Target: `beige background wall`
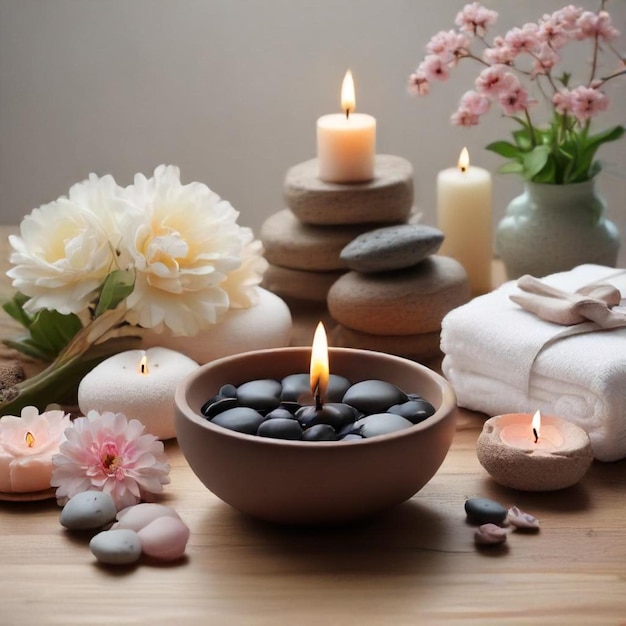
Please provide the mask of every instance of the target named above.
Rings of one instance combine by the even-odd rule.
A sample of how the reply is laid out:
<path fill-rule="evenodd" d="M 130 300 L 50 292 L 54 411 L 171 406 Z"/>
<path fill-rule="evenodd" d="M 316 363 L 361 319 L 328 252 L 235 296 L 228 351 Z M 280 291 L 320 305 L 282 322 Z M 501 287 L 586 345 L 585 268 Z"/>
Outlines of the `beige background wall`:
<path fill-rule="evenodd" d="M 437 30 L 451 28 L 462 0 L 0 0 L 0 223 L 16 223 L 33 208 L 66 193 L 70 185 L 91 173 L 112 173 L 121 184 L 128 184 L 137 170 L 148 173 L 161 162 L 179 164 L 185 181 L 202 180 L 241 211 L 240 221 L 257 229 L 265 218 L 282 207 L 281 188 L 286 168 L 315 155 L 315 120 L 321 114 L 338 111 L 339 86 L 346 68 L 351 67 L 355 76 L 359 110 L 378 117 L 378 152 L 402 155 L 414 163 L 417 199 L 426 223 L 435 223 L 435 180 L 438 171 L 455 163 L 462 145 L 467 145 L 474 162 L 495 171 L 501 160 L 482 149 L 487 142 L 507 137 L 512 125 L 492 112 L 484 125 L 467 130 L 451 127 L 448 120 L 462 92 L 469 87 L 478 70 L 465 63 L 447 84 L 439 84 L 427 98 L 416 100 L 406 95 L 406 78 L 422 57 L 424 45 Z M 606 163 L 600 185 L 610 205 L 609 213 L 626 236 L 626 141 L 603 148 Z M 484 4 L 501 12 L 499 32 L 561 7 L 562 0 L 485 0 Z M 522 188 L 518 178 L 499 176 L 495 180 L 494 221 L 500 218 L 508 200 Z M 602 117 L 603 126 L 626 121 L 626 78 L 612 88 L 613 110 Z M 626 0 L 611 0 L 608 5 L 620 30 L 626 31 Z M 579 44 L 571 66 L 584 72 L 590 50 Z M 580 0 L 585 7 L 596 8 L 598 1 Z"/>

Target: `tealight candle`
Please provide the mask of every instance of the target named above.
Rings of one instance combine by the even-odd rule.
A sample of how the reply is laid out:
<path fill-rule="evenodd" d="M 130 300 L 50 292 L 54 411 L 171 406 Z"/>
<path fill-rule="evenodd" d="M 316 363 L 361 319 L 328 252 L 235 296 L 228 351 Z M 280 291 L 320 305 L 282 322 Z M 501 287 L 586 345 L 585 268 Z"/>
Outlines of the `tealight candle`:
<path fill-rule="evenodd" d="M 352 75 L 348 69 L 343 82 L 341 96 L 341 106 L 344 113 L 324 115 L 317 120 L 317 150 L 319 178 L 327 182 L 342 183 L 362 182 L 371 180 L 374 176 L 376 129 L 376 120 L 372 115 L 354 113 L 356 102 L 354 86 Z"/>
<path fill-rule="evenodd" d="M 175 437 L 173 409 L 173 400 L 176 387 L 187 375 L 198 367 L 197 363 L 181 353 L 161 347 L 155 347 L 147 350 L 133 350 L 119 353 L 107 359 L 98 365 L 82 379 L 78 391 L 78 402 L 81 412 L 86 415 L 88 411 L 123 413 L 129 419 L 136 418 L 145 425 L 146 431 L 162 439 Z"/>
<path fill-rule="evenodd" d="M 70 416 L 61 410 L 52 410 L 40 414 L 36 407 L 28 406 L 22 410 L 21 417 L 6 415 L 0 418 L 0 493 L 29 493 L 49 490 L 52 471 L 52 456 L 59 452 L 59 447 L 65 439 L 64 432 L 70 425 Z"/>
<path fill-rule="evenodd" d="M 468 150 L 464 148 L 459 158 L 458 166 L 441 171 L 438 175 L 437 184 L 437 210 L 438 226 L 445 236 L 439 253 L 452 257 L 461 263 L 466 270 L 471 290 L 474 295 L 485 293 L 491 290 L 492 236 L 492 181 L 490 173 L 484 169 L 470 165 Z"/>
<path fill-rule="evenodd" d="M 520 413 L 496 416 L 486 421 L 477 443 L 477 455 L 481 464 L 497 482 L 505 486 L 526 491 L 550 491 L 565 488 L 575 484 L 583 477 L 593 460 L 593 454 L 589 437 L 583 429 L 572 423 L 554 416 L 542 416 L 538 410 L 534 415 Z"/>

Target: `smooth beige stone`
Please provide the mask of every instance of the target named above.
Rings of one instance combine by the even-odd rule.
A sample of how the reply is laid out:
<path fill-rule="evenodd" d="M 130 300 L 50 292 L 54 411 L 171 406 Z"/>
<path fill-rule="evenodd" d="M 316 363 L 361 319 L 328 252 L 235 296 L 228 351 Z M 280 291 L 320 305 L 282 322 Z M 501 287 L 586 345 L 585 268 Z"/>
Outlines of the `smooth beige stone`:
<path fill-rule="evenodd" d="M 262 287 L 287 300 L 294 299 L 325 303 L 328 292 L 334 282 L 345 273 L 341 271 L 335 271 L 323 272 L 296 270 L 270 264 L 263 277 Z"/>
<path fill-rule="evenodd" d="M 330 333 L 329 338 L 330 345 L 338 347 L 346 347 L 372 350 L 418 360 L 428 360 L 440 355 L 440 333 L 436 331 L 427 333 L 408 335 L 374 335 L 353 330 L 338 324 Z"/>
<path fill-rule="evenodd" d="M 390 155 L 376 155 L 374 178 L 370 181 L 362 183 L 341 184 L 324 182 L 318 176 L 318 160 L 314 159 L 296 165 L 288 170 L 284 183 L 284 198 L 287 205 L 301 221 L 309 224 L 322 225 L 372 223 L 397 223 L 406 221 L 411 211 L 413 200 L 413 168 L 410 162 L 401 157 Z"/>
<path fill-rule="evenodd" d="M 312 271 L 329 271 L 347 268 L 347 263 L 340 258 L 341 251 L 358 236 L 375 228 L 373 224 L 364 224 L 329 226 L 313 226 L 302 222 L 288 208 L 271 215 L 262 225 L 260 237 L 264 247 L 264 255 L 268 262 L 285 268 Z"/>
<path fill-rule="evenodd" d="M 333 318 L 339 323 L 351 329 L 375 335 L 412 335 L 439 331 L 443 317 L 451 310 L 467 302 L 471 296 L 465 270 L 456 260 L 441 256 L 431 256 L 413 267 L 403 270 L 373 274 L 364 274 L 352 271 L 339 278 L 332 286 L 328 294 L 328 308 Z"/>
<path fill-rule="evenodd" d="M 519 422 L 519 414 L 508 414 L 493 417 L 486 421 L 477 442 L 476 452 L 479 461 L 496 482 L 507 487 L 525 491 L 552 491 L 562 489 L 573 485 L 580 481 L 589 468 L 594 458 L 590 440 L 586 432 L 576 425 L 563 419 L 542 415 L 542 424 L 557 424 L 564 438 L 563 445 L 551 452 L 534 449 L 531 441 L 527 449 L 515 448 L 504 443 L 500 436 L 502 429 L 512 422 Z M 529 427 L 532 416 L 528 415 Z"/>

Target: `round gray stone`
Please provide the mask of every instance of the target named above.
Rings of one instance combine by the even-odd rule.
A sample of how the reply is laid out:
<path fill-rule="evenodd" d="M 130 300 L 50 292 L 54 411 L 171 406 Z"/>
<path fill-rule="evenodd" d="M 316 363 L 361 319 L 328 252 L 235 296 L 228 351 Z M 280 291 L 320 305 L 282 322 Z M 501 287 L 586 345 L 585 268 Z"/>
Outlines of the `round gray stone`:
<path fill-rule="evenodd" d="M 93 490 L 89 490 L 77 494 L 70 499 L 61 511 L 60 518 L 61 525 L 70 530 L 83 530 L 100 528 L 104 526 L 115 519 L 117 512 L 115 504 L 111 496 L 107 493 Z"/>
<path fill-rule="evenodd" d="M 406 268 L 413 266 L 432 254 L 436 253 L 444 239 L 443 233 L 435 227 L 417 224 L 403 224 L 376 229 L 359 235 L 341 251 L 340 258 L 350 269 L 361 272 L 377 272 L 388 271 Z"/>
<path fill-rule="evenodd" d="M 374 177 L 371 181 L 360 183 L 339 184 L 322 181 L 318 175 L 318 160 L 314 159 L 296 165 L 288 170 L 284 184 L 284 197 L 287 205 L 301 221 L 310 224 L 324 225 L 405 222 L 410 213 L 413 201 L 413 169 L 411 163 L 404 158 L 392 155 L 376 155 Z"/>
<path fill-rule="evenodd" d="M 414 425 L 410 421 L 398 415 L 390 413 L 377 413 L 362 418 L 355 423 L 355 428 L 360 428 L 360 433 L 363 437 L 368 438 L 388 434 L 409 428 Z"/>
<path fill-rule="evenodd" d="M 505 520 L 508 512 L 506 508 L 497 502 L 487 498 L 477 497 L 466 500 L 464 507 L 469 521 L 475 524 L 488 524 L 486 523 L 501 524 Z"/>
<path fill-rule="evenodd" d="M 128 529 L 115 529 L 102 532 L 94 536 L 89 543 L 89 548 L 99 562 L 110 564 L 117 564 L 121 565 L 134 563 L 140 558 L 142 551 L 141 542 L 139 536 L 136 531 Z"/>
<path fill-rule="evenodd" d="M 401 403 L 406 402 L 408 398 L 405 392 L 388 382 L 379 380 L 365 380 L 352 385 L 347 391 L 344 396 L 342 402 L 354 407 L 363 412 L 372 414 L 386 411 L 390 406 Z"/>

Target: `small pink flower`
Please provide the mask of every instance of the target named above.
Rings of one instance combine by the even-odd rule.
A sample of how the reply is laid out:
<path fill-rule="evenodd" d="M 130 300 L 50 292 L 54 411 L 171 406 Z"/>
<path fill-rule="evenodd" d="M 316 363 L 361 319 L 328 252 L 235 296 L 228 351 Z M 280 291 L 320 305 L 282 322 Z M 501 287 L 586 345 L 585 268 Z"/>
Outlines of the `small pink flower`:
<path fill-rule="evenodd" d="M 562 22 L 554 15 L 546 15 L 539 21 L 539 29 L 537 35 L 541 42 L 550 46 L 553 50 L 557 50 L 563 47 L 569 41 L 573 38 L 570 29 L 566 28 Z"/>
<path fill-rule="evenodd" d="M 447 65 L 441 58 L 436 55 L 427 55 L 424 60 L 420 65 L 417 72 L 418 74 L 422 73 L 429 82 L 436 80 L 444 81 L 448 79 L 449 73 Z"/>
<path fill-rule="evenodd" d="M 450 120 L 451 124 L 455 126 L 467 127 L 474 126 L 479 124 L 479 116 L 461 107 L 451 116 Z"/>
<path fill-rule="evenodd" d="M 501 92 L 498 97 L 498 101 L 507 115 L 514 115 L 527 109 L 530 105 L 535 103 L 535 101 L 528 98 L 528 92 L 522 87 L 520 86 L 512 90 Z"/>
<path fill-rule="evenodd" d="M 597 14 L 590 11 L 584 11 L 577 21 L 577 26 L 579 30 L 578 38 L 581 39 L 598 37 L 607 41 L 610 41 L 619 37 L 620 33 L 612 24 L 610 15 L 605 11 L 601 11 Z"/>
<path fill-rule="evenodd" d="M 558 54 L 550 44 L 542 43 L 538 51 L 533 56 L 535 60 L 535 63 L 532 70 L 531 75 L 533 77 L 539 74 L 545 74 L 559 62 L 560 58 Z"/>
<path fill-rule="evenodd" d="M 473 91 L 468 91 L 462 96 L 459 109 L 464 109 L 477 116 L 481 116 L 485 114 L 489 111 L 491 103 L 486 95 Z"/>
<path fill-rule="evenodd" d="M 571 92 L 572 103 L 571 112 L 581 123 L 585 122 L 600 112 L 607 110 L 609 103 L 609 99 L 604 93 L 596 89 L 584 86 L 579 86 Z"/>
<path fill-rule="evenodd" d="M 539 50 L 541 43 L 539 35 L 539 28 L 537 24 L 531 23 L 527 23 L 521 28 L 516 27 L 507 32 L 504 38 L 505 45 L 517 55 L 523 52 L 535 52 Z"/>
<path fill-rule="evenodd" d="M 502 64 L 509 64 L 514 61 L 518 53 L 506 43 L 503 37 L 499 36 L 494 38 L 493 45 L 491 48 L 487 48 L 483 53 L 483 57 L 486 62 L 493 65 Z"/>
<path fill-rule="evenodd" d="M 417 71 L 409 76 L 408 83 L 408 88 L 409 92 L 413 95 L 419 96 L 426 95 L 430 92 L 430 85 L 423 72 Z"/>
<path fill-rule="evenodd" d="M 51 485 L 58 487 L 56 494 L 58 502 L 63 503 L 78 493 L 91 489 L 99 490 L 111 494 L 118 510 L 138 503 L 145 495 L 160 493 L 163 485 L 169 483 L 169 468 L 164 453 L 163 443 L 154 436 L 143 432 L 145 428 L 137 419 L 128 420 L 122 413 L 103 412 L 90 411 L 86 417 L 77 418 L 65 432 L 67 439 L 60 447 L 60 453 L 53 457 L 53 471 Z"/>
<path fill-rule="evenodd" d="M 510 92 L 522 86 L 519 80 L 505 65 L 494 65 L 483 70 L 476 79 L 475 84 L 477 91 L 493 99 L 497 98 L 501 92 Z"/>
<path fill-rule="evenodd" d="M 573 106 L 573 99 L 571 91 L 564 89 L 554 94 L 552 101 L 557 112 L 563 115 L 569 114 L 572 110 Z"/>
<path fill-rule="evenodd" d="M 495 24 L 498 16 L 497 12 L 488 9 L 484 7 L 477 2 L 474 2 L 465 6 L 456 16 L 455 23 L 462 31 L 472 35 L 485 36 L 488 26 Z"/>
<path fill-rule="evenodd" d="M 433 36 L 427 45 L 426 50 L 428 54 L 439 56 L 444 63 L 455 65 L 460 57 L 467 56 L 467 50 L 469 42 L 466 36 L 453 30 L 448 31 L 442 31 Z"/>

